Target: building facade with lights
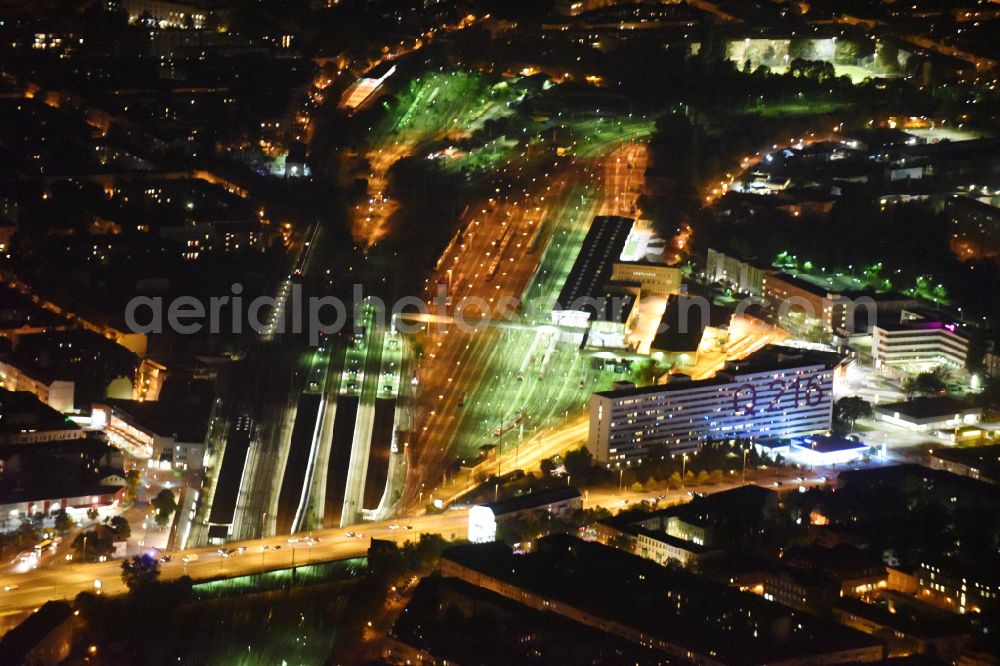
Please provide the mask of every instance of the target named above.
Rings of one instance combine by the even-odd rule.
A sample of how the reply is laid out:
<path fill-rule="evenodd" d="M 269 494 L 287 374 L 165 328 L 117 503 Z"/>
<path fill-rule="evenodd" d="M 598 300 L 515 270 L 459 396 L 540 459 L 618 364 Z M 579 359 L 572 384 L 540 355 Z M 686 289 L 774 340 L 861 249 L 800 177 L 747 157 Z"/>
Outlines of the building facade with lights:
<path fill-rule="evenodd" d="M 969 340 L 956 323 L 937 319 L 929 319 L 904 309 L 899 324 L 878 325 L 873 328 L 872 341 L 872 355 L 876 369 L 887 365 L 916 364 L 945 365 L 961 368 L 965 367 L 969 349 Z"/>
<path fill-rule="evenodd" d="M 668 383 L 639 388 L 623 382 L 613 390 L 595 393 L 591 398 L 588 449 L 596 460 L 610 467 L 638 464 L 647 456 L 691 452 L 708 440 L 793 438 L 830 430 L 832 423 L 833 387 L 834 375 L 845 358 L 835 353 L 772 345 L 740 361 L 732 361 L 714 378 L 695 381 L 675 374 Z"/>

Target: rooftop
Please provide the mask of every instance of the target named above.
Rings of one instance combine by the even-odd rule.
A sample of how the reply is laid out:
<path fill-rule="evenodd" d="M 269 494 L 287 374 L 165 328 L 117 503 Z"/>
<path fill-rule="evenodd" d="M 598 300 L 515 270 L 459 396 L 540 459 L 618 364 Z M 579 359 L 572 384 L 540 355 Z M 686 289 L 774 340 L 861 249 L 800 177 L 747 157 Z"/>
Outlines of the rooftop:
<path fill-rule="evenodd" d="M 599 216 L 594 218 L 577 257 L 556 302 L 555 310 L 567 310 L 584 299 L 595 299 L 605 297 L 614 264 L 622 253 L 633 225 L 633 219 L 614 216 Z M 571 308 L 588 310 L 587 306 L 577 307 Z"/>
<path fill-rule="evenodd" d="M 569 500 L 581 497 L 579 490 L 574 487 L 562 487 L 554 489 L 535 492 L 490 503 L 486 505 L 493 511 L 494 516 L 517 512 L 550 504 Z"/>
<path fill-rule="evenodd" d="M 80 430 L 80 426 L 58 411 L 44 403 L 31 393 L 23 391 L 11 391 L 4 389 L 0 389 L 0 434 L 18 433 L 28 431 Z"/>
<path fill-rule="evenodd" d="M 612 398 L 705 388 L 733 383 L 737 377 L 767 372 L 813 366 L 822 366 L 832 369 L 841 363 L 843 359 L 841 355 L 831 352 L 777 345 L 769 345 L 739 361 L 731 361 L 714 377 L 702 380 L 668 382 L 664 384 L 655 384 L 643 387 L 634 387 L 598 392 L 594 395 Z"/>
<path fill-rule="evenodd" d="M 793 660 L 834 650 L 861 648 L 879 644 L 877 640 L 855 631 L 822 622 L 750 594 L 743 593 L 692 574 L 665 568 L 627 553 L 565 535 L 554 535 L 538 541 L 536 552 L 519 556 L 494 544 L 455 546 L 445 551 L 443 558 L 532 593 L 573 607 L 596 616 L 628 626 L 701 655 L 712 655 L 715 660 L 732 664 L 755 664 L 770 661 Z"/>
<path fill-rule="evenodd" d="M 203 442 L 207 434 L 211 403 L 188 401 L 161 396 L 159 401 L 142 401 L 118 399 L 110 399 L 103 402 L 133 423 L 159 436 L 170 436 L 182 442 Z"/>
<path fill-rule="evenodd" d="M 896 414 L 914 420 L 951 417 L 957 414 L 980 411 L 982 409 L 949 396 L 940 396 L 936 397 L 918 397 L 911 400 L 877 405 L 873 406 L 876 412 L 892 415 Z"/>
<path fill-rule="evenodd" d="M 817 435 L 803 438 L 793 443 L 797 447 L 814 451 L 821 453 L 830 453 L 865 449 L 869 446 L 863 442 L 847 438 L 831 435 Z"/>
<path fill-rule="evenodd" d="M 1000 444 L 986 446 L 963 448 L 941 448 L 933 450 L 933 457 L 945 461 L 966 465 L 978 471 L 981 478 L 1000 480 Z"/>

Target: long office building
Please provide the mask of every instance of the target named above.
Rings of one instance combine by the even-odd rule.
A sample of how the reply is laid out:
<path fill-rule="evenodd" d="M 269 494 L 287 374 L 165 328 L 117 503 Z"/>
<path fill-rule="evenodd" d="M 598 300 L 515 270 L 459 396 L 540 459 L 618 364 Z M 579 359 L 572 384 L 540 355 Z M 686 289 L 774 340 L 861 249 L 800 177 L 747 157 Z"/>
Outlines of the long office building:
<path fill-rule="evenodd" d="M 922 313 L 904 310 L 898 324 L 874 326 L 872 338 L 872 354 L 876 369 L 886 365 L 925 364 L 943 364 L 961 368 L 966 364 L 969 348 L 968 338 L 956 323 L 938 318 L 931 313 Z"/>
<path fill-rule="evenodd" d="M 594 218 L 575 261 L 551 312 L 552 323 L 564 327 L 563 339 L 592 347 L 623 349 L 632 343 L 629 338 L 641 295 L 677 293 L 680 289 L 681 270 L 662 262 L 662 240 L 655 237 L 647 226 L 630 218 L 615 216 L 599 216 Z"/>
<path fill-rule="evenodd" d="M 619 383 L 613 390 L 592 394 L 590 405 L 589 451 L 597 461 L 616 468 L 639 463 L 648 456 L 693 451 L 707 440 L 781 438 L 791 438 L 830 430 L 832 423 L 833 375 L 844 359 L 836 353 L 772 345 L 752 354 L 743 360 L 731 362 L 713 378 L 694 381 L 682 375 L 673 375 L 668 383 L 639 388 L 627 382 Z"/>

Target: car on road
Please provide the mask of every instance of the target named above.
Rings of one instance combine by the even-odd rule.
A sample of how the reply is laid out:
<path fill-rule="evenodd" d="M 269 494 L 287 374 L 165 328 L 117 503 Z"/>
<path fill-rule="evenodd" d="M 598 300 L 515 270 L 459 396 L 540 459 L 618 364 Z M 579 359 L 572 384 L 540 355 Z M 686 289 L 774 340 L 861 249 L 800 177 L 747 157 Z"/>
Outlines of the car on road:
<path fill-rule="evenodd" d="M 196 561 L 200 558 L 197 554 L 192 553 L 184 556 L 181 558 L 183 563 L 187 564 L 188 563 Z"/>
<path fill-rule="evenodd" d="M 395 530 L 399 529 L 400 526 L 397 524 L 391 524 L 388 526 L 390 530 Z"/>
<path fill-rule="evenodd" d="M 406 530 L 411 530 L 415 528 L 411 525 L 408 525 L 404 526 L 405 531 Z"/>
<path fill-rule="evenodd" d="M 173 558 L 172 555 L 164 555 L 160 557 L 159 561 L 162 563 L 167 563 L 171 562 Z"/>
<path fill-rule="evenodd" d="M 346 532 L 345 536 L 349 538 L 354 538 L 356 535 L 357 534 L 353 531 L 350 531 Z"/>
<path fill-rule="evenodd" d="M 19 586 L 15 584 L 8 584 L 3 587 L 4 591 L 9 592 L 18 589 Z"/>

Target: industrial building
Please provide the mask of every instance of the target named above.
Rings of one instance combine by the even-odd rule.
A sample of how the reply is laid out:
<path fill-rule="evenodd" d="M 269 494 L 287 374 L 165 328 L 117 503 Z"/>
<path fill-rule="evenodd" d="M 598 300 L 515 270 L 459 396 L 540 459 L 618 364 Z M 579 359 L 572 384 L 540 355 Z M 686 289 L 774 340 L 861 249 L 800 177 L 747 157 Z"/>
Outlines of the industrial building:
<path fill-rule="evenodd" d="M 669 266 L 656 259 L 663 253 L 651 242 L 652 236 L 646 229 L 641 229 L 633 219 L 619 216 L 599 216 L 594 219 L 552 310 L 552 323 L 580 331 L 563 333 L 571 340 L 592 347 L 624 349 L 628 347 L 628 337 L 637 314 L 641 293 L 661 294 L 676 293 L 680 288 L 681 269 Z"/>

